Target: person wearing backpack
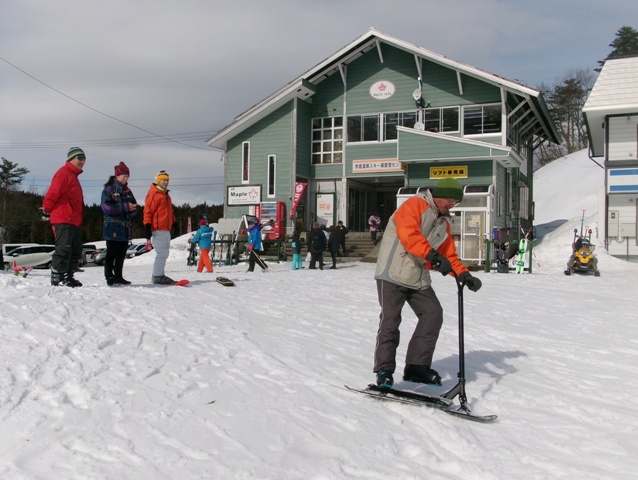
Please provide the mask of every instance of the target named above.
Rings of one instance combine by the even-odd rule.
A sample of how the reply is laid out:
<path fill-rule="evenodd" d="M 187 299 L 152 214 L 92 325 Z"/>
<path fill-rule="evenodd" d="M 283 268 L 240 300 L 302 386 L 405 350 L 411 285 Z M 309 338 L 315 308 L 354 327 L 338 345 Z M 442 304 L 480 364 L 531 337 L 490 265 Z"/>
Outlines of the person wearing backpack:
<path fill-rule="evenodd" d="M 323 270 L 324 265 L 323 260 L 323 253 L 326 249 L 327 242 L 324 232 L 322 231 L 318 222 L 313 222 L 311 231 L 308 236 L 309 250 L 311 256 L 309 269 L 316 269 L 316 264 L 319 260 L 319 269 Z"/>
<path fill-rule="evenodd" d="M 291 246 L 293 255 L 292 266 L 292 270 L 302 269 L 303 267 L 301 256 L 301 245 L 300 234 L 298 230 L 294 230 L 291 240 Z"/>

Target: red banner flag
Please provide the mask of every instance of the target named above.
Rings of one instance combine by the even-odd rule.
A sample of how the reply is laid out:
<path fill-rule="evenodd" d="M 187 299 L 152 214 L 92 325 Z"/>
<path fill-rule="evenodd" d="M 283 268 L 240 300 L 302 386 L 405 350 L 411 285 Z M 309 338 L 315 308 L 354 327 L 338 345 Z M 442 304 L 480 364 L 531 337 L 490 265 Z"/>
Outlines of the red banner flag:
<path fill-rule="evenodd" d="M 293 220 L 295 212 L 302 195 L 303 194 L 307 184 L 305 183 L 296 183 L 295 188 L 293 200 L 293 204 L 290 213 L 290 220 Z"/>

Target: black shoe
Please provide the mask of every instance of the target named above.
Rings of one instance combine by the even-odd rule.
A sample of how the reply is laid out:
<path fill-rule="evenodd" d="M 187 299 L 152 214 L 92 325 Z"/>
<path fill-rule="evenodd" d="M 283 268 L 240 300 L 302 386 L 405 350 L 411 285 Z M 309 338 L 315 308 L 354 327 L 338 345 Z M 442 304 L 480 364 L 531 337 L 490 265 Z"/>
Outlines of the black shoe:
<path fill-rule="evenodd" d="M 376 373 L 376 382 L 379 387 L 386 388 L 391 388 L 393 385 L 393 376 L 391 372 L 384 371 L 380 371 Z"/>
<path fill-rule="evenodd" d="M 430 384 L 439 386 L 442 384 L 440 375 L 428 366 L 420 365 L 414 365 L 406 364 L 404 372 L 403 380 L 418 383 Z"/>
<path fill-rule="evenodd" d="M 114 284 L 125 285 L 130 285 L 131 283 L 130 281 L 126 280 L 122 277 L 115 277 L 114 280 Z"/>
<path fill-rule="evenodd" d="M 332 267 L 329 268 L 331 269 L 336 269 L 336 266 L 332 266 Z"/>
<path fill-rule="evenodd" d="M 108 286 L 112 286 L 116 284 L 116 280 L 115 277 L 109 277 L 105 279 Z"/>

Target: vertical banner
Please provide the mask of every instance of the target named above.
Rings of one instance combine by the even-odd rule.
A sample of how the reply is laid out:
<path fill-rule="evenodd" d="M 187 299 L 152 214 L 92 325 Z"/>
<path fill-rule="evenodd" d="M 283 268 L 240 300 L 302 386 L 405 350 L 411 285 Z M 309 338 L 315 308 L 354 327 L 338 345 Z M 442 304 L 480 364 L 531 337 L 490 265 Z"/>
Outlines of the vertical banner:
<path fill-rule="evenodd" d="M 293 220 L 296 209 L 305 189 L 307 184 L 305 183 L 298 183 L 300 182 L 296 183 L 294 192 L 293 203 L 290 213 L 290 220 Z"/>
<path fill-rule="evenodd" d="M 334 225 L 335 196 L 335 193 L 316 193 L 316 208 L 317 212 L 316 214 L 318 223 L 327 227 Z"/>

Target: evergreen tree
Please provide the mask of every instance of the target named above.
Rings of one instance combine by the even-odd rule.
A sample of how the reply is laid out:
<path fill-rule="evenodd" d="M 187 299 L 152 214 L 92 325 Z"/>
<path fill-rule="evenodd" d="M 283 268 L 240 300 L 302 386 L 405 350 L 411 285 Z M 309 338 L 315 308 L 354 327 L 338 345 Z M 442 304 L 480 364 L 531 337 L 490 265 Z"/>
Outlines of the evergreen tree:
<path fill-rule="evenodd" d="M 638 56 L 638 30 L 635 29 L 629 26 L 622 26 L 616 33 L 616 37 L 609 45 L 614 50 L 602 61 L 598 61 L 600 67 L 594 70 L 600 72 L 604 64 L 607 59 L 632 56 Z"/>
<path fill-rule="evenodd" d="M 7 198 L 10 190 L 15 186 L 21 184 L 24 179 L 25 175 L 29 173 L 29 170 L 23 167 L 18 167 L 18 164 L 10 161 L 3 157 L 1 157 L 2 163 L 0 166 L 0 188 L 2 191 L 3 198 L 2 219 L 3 224 L 6 220 Z"/>

